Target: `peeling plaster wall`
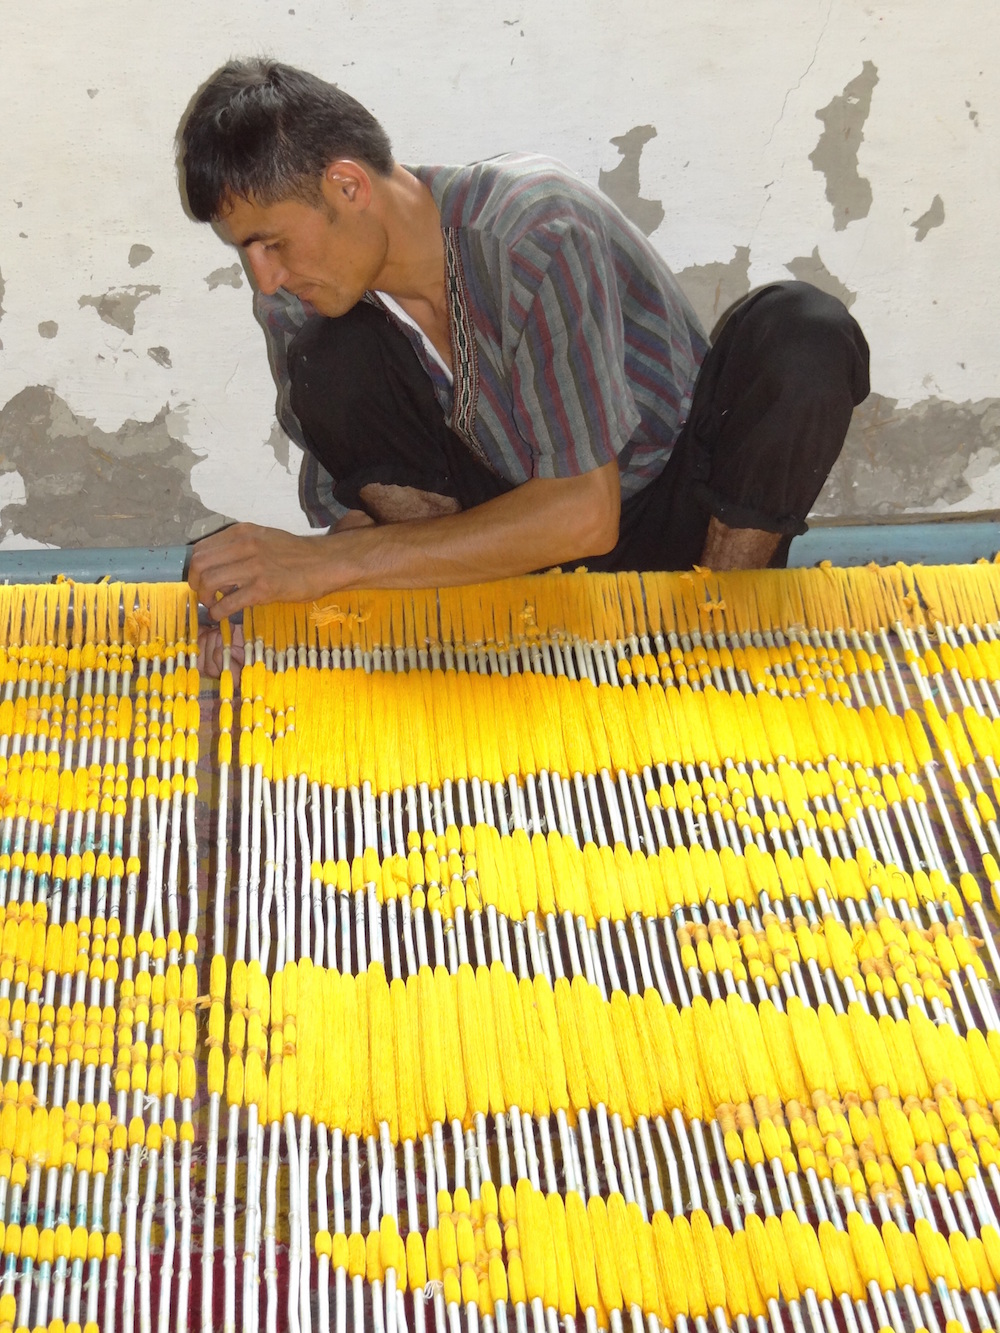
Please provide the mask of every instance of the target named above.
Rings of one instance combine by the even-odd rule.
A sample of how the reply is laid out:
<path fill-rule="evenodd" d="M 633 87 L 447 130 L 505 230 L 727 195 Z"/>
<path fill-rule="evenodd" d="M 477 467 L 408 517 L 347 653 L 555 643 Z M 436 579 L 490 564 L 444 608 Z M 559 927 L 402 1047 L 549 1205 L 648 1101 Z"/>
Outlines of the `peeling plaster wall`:
<path fill-rule="evenodd" d="M 239 257 L 182 212 L 176 185 L 172 140 L 183 109 L 201 80 L 230 54 L 267 51 L 343 84 L 384 120 L 401 161 L 463 161 L 521 147 L 552 153 L 609 193 L 667 257 L 709 328 L 748 289 L 781 276 L 806 278 L 845 299 L 870 338 L 874 394 L 855 416 L 847 447 L 817 506 L 816 515 L 857 519 L 1000 510 L 1000 315 L 994 292 L 996 216 L 1000 210 L 1000 10 L 967 0 L 881 5 L 850 0 L 677 0 L 608 6 L 595 0 L 406 1 L 390 10 L 376 0 L 179 0 L 137 8 L 126 0 L 83 6 L 68 0 L 40 0 L 32 7 L 7 7 L 0 60 L 0 545 L 126 545 L 188 541 L 233 516 L 306 531 L 297 498 L 297 451 L 274 424 L 274 391 Z"/>

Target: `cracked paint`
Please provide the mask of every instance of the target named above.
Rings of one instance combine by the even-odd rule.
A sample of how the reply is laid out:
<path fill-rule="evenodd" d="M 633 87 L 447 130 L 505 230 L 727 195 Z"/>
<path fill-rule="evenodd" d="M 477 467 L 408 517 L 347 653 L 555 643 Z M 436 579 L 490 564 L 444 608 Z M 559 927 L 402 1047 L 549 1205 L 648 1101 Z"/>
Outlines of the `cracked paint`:
<path fill-rule="evenodd" d="M 857 295 L 828 270 L 819 253 L 818 247 L 814 247 L 812 254 L 807 257 L 798 257 L 784 265 L 796 279 L 808 282 L 825 292 L 841 300 L 848 309 L 854 304 Z"/>
<path fill-rule="evenodd" d="M 609 142 L 617 148 L 622 160 L 613 169 L 599 172 L 599 187 L 646 236 L 652 235 L 664 220 L 664 210 L 660 201 L 645 199 L 640 196 L 639 164 L 642 151 L 646 143 L 657 136 L 657 129 L 652 125 L 634 126 L 623 135 L 612 138 Z"/>
<path fill-rule="evenodd" d="M 945 219 L 945 211 L 943 201 L 940 195 L 935 195 L 930 206 L 927 211 L 909 225 L 917 231 L 914 239 L 918 242 L 922 242 L 930 230 L 942 226 Z"/>
<path fill-rule="evenodd" d="M 873 393 L 855 411 L 843 451 L 812 512 L 820 517 L 874 520 L 930 512 L 967 500 L 975 492 L 974 482 L 998 462 L 997 440 L 1000 435 L 1000 397 L 958 403 L 932 397 L 902 409 L 896 400 Z"/>
<path fill-rule="evenodd" d="M 135 243 L 131 247 L 129 252 L 128 261 L 131 268 L 136 268 L 147 262 L 153 255 L 153 250 L 147 245 L 139 243 Z"/>
<path fill-rule="evenodd" d="M 237 289 L 243 287 L 243 270 L 240 263 L 236 262 L 229 266 L 218 268 L 204 278 L 209 290 L 214 290 L 221 286 L 229 286 Z"/>
<path fill-rule="evenodd" d="M 15 536 L 58 546 L 135 546 L 184 544 L 214 530 L 227 520 L 206 508 L 191 487 L 191 471 L 200 456 L 175 434 L 177 418 L 165 405 L 150 422 L 127 420 L 114 432 L 103 431 L 87 418 L 79 417 L 49 386 L 35 385 L 21 390 L 0 411 L 0 475 L 18 473 L 24 486 L 24 502 L 6 504 L 0 513 L 0 539 Z"/>
<path fill-rule="evenodd" d="M 694 266 L 678 271 L 675 276 L 706 330 L 715 337 L 732 308 L 749 293 L 750 247 L 735 247 L 732 260 L 726 263 L 718 262 Z M 798 257 L 786 263 L 785 268 L 797 279 L 808 282 L 843 301 L 849 309 L 854 303 L 857 295 L 827 269 L 816 246 L 810 256 Z"/>
<path fill-rule="evenodd" d="M 858 172 L 858 153 L 864 138 L 863 130 L 870 110 L 872 93 L 879 80 L 877 68 L 872 61 L 864 61 L 861 73 L 824 107 L 814 114 L 825 124 L 815 149 L 809 156 L 815 170 L 823 173 L 826 183 L 826 197 L 833 207 L 835 231 L 844 230 L 849 223 L 868 216 L 872 202 L 871 183 Z"/>
<path fill-rule="evenodd" d="M 675 276 L 706 331 L 714 332 L 719 322 L 737 302 L 747 295 L 750 289 L 749 279 L 750 249 L 747 245 L 734 248 L 733 258 L 726 263 L 718 262 L 692 266 L 677 272 Z"/>
<path fill-rule="evenodd" d="M 277 421 L 273 426 L 264 447 L 270 448 L 277 462 L 287 473 L 291 474 L 293 470 L 290 463 L 290 441 L 288 436 Z"/>
<path fill-rule="evenodd" d="M 136 311 L 140 303 L 160 293 L 160 287 L 155 285 L 136 285 L 130 287 L 111 290 L 99 296 L 84 295 L 79 298 L 78 303 L 80 308 L 91 306 L 95 308 L 101 320 L 130 334 L 134 333 Z"/>

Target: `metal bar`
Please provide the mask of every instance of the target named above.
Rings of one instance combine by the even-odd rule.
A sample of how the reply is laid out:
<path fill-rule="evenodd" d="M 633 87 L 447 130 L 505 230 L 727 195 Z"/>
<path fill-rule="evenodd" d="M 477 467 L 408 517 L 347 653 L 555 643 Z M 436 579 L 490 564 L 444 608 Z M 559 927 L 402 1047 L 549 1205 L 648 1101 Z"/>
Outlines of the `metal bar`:
<path fill-rule="evenodd" d="M 0 550 L 0 580 L 4 583 L 46 583 L 63 574 L 79 582 L 96 582 L 106 577 L 123 582 L 167 582 L 183 580 L 191 548 L 186 545 L 162 548 L 85 548 Z"/>

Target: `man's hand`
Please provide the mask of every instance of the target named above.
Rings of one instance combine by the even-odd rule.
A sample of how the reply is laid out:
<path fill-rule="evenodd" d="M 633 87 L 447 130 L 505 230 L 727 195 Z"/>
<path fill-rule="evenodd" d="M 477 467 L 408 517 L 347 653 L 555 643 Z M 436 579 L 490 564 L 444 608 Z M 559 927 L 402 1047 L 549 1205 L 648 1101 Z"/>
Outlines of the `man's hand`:
<path fill-rule="evenodd" d="M 364 517 L 342 520 L 337 530 L 320 536 L 299 536 L 250 524 L 238 524 L 196 543 L 188 577 L 195 592 L 215 620 L 249 606 L 274 601 L 311 601 L 340 590 L 457 586 L 516 576 L 610 551 L 619 537 L 620 493 L 616 461 L 584 474 L 564 479 L 533 479 L 474 508 L 443 516 L 377 525 Z"/>
<path fill-rule="evenodd" d="M 195 545 L 189 568 L 188 581 L 199 599 L 216 621 L 249 606 L 272 602 L 305 602 L 321 597 L 337 585 L 330 535 L 301 536 L 248 523 L 239 523 L 203 539 Z"/>
<path fill-rule="evenodd" d="M 216 679 L 220 678 L 223 667 L 223 654 L 222 633 L 220 625 L 199 625 L 198 646 L 198 666 L 202 677 Z M 232 626 L 230 650 L 230 669 L 234 674 L 238 673 L 244 664 L 245 656 L 244 635 L 242 625 L 237 623 Z"/>

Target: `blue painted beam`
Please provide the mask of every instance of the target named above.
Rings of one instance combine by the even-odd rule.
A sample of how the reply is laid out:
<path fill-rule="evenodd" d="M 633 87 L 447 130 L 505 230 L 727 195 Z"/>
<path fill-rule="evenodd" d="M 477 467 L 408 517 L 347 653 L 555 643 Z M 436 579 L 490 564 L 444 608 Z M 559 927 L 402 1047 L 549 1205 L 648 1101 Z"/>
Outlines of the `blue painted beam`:
<path fill-rule="evenodd" d="M 971 563 L 982 557 L 992 558 L 1000 548 L 1000 524 L 988 521 L 940 521 L 932 522 L 868 525 L 814 526 L 805 534 L 792 540 L 788 562 L 790 567 L 806 567 L 828 559 L 834 566 L 855 566 L 874 562 L 885 565 L 897 563 L 938 565 L 944 564 Z"/>
<path fill-rule="evenodd" d="M 979 520 L 871 525 L 817 525 L 791 543 L 789 567 L 805 567 L 826 560 L 837 566 L 854 566 L 875 562 L 886 566 L 897 562 L 933 564 L 970 563 L 982 557 L 992 558 L 1000 548 L 1000 523 Z M 141 582 L 176 581 L 184 578 L 191 547 L 178 546 L 161 548 L 0 549 L 0 582 L 48 582 L 62 574 L 81 582 L 93 582 L 109 576 L 114 581 Z"/>
<path fill-rule="evenodd" d="M 61 574 L 80 582 L 96 582 L 106 577 L 122 582 L 161 582 L 178 581 L 184 577 L 191 547 L 177 546 L 162 548 L 87 548 L 0 550 L 0 581 L 7 583 L 28 582 L 35 583 L 52 581 Z"/>

